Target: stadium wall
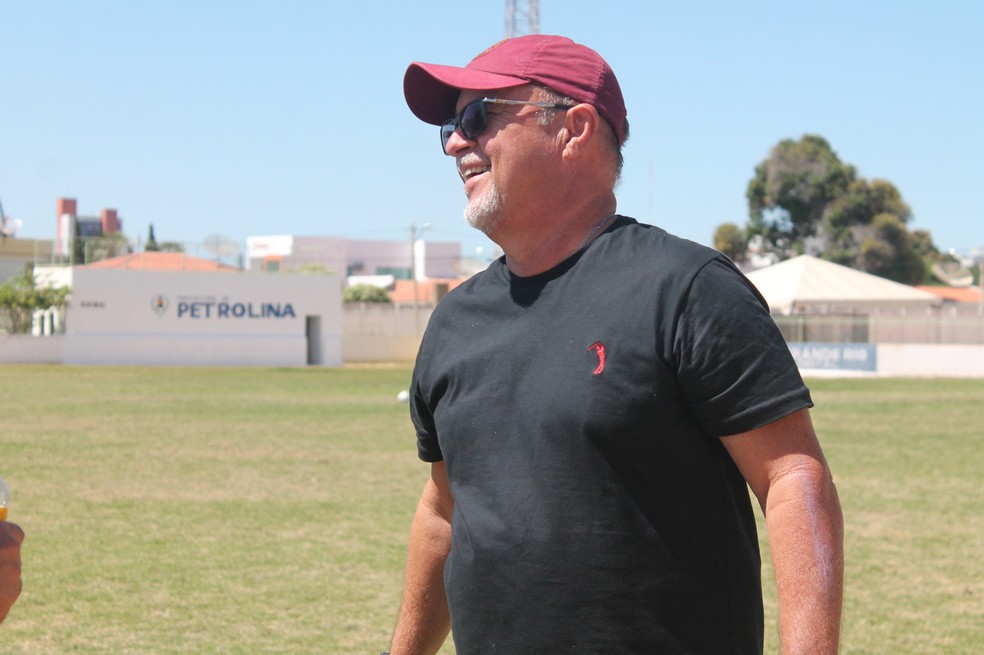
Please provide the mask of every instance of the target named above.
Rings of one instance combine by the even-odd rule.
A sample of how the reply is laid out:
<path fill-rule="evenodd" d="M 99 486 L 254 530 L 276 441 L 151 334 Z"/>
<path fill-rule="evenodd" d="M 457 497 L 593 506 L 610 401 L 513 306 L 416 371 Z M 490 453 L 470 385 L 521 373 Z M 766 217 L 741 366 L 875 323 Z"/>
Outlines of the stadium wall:
<path fill-rule="evenodd" d="M 60 364 L 64 362 L 64 352 L 65 334 L 40 337 L 28 334 L 0 334 L 0 364 L 7 363 Z"/>
<path fill-rule="evenodd" d="M 905 377 L 951 377 L 984 378 L 984 346 L 962 345 L 885 344 L 872 346 L 870 366 L 844 365 L 837 361 L 801 363 L 801 371 L 807 376 L 841 377 L 852 376 Z M 385 318 L 382 311 L 374 318 L 367 318 L 357 306 L 345 308 L 346 333 L 342 340 L 342 362 L 347 363 L 389 363 L 412 362 L 416 356 L 418 339 L 408 334 L 393 336 L 381 330 L 386 321 L 402 321 L 406 330 L 405 312 L 401 319 Z M 66 345 L 71 339 L 66 334 L 42 337 L 27 335 L 0 335 L 0 363 L 31 363 L 50 364 L 69 363 L 65 357 Z M 349 333 L 375 319 L 378 332 Z M 213 362 L 195 360 L 193 364 L 251 364 L 244 360 Z M 90 361 L 85 363 L 110 364 L 114 361 Z M 283 362 L 268 364 L 258 363 L 254 360 L 255 365 L 287 365 Z M 298 357 L 290 355 L 291 361 L 296 362 Z M 812 344 L 824 348 L 826 344 Z"/>
<path fill-rule="evenodd" d="M 900 376 L 984 378 L 984 346 L 897 344 L 878 345 L 879 362 L 877 370 L 879 376 L 890 377 Z"/>
<path fill-rule="evenodd" d="M 341 281 L 335 276 L 275 276 L 226 273 L 169 272 L 80 268 L 73 273 L 71 304 L 66 311 L 63 360 L 65 364 L 138 365 L 248 365 L 267 366 L 342 365 L 341 332 Z"/>

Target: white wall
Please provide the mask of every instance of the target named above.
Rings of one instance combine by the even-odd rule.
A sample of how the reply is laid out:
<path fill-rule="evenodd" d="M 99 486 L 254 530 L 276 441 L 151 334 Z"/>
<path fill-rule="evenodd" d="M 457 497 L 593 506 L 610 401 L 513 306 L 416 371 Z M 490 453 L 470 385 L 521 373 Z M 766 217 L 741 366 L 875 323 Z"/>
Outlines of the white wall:
<path fill-rule="evenodd" d="M 272 366 L 341 365 L 341 278 L 334 276 L 314 276 L 105 270 L 78 268 L 74 273 L 72 296 L 66 314 L 65 364 L 200 365 L 268 365 Z M 309 363 L 308 317 L 316 317 L 317 331 L 311 338 L 315 360 Z"/>
<path fill-rule="evenodd" d="M 434 308 L 421 306 L 415 313 L 413 307 L 386 303 L 344 303 L 343 354 L 345 362 L 372 362 L 377 363 L 410 362 L 415 361 L 423 332 Z"/>
<path fill-rule="evenodd" d="M 65 339 L 64 335 L 59 335 L 39 337 L 28 334 L 6 334 L 0 333 L 0 363 L 60 364 L 64 362 L 64 347 Z"/>
<path fill-rule="evenodd" d="M 423 241 L 424 246 L 422 256 L 418 257 L 418 261 L 423 261 L 423 269 L 417 279 L 438 278 L 452 279 L 461 275 L 462 260 L 461 244 L 457 242 L 447 242 Z"/>
<path fill-rule="evenodd" d="M 962 377 L 984 378 L 984 346 L 899 344 L 884 344 L 878 346 L 878 376 Z"/>
<path fill-rule="evenodd" d="M 392 241 L 345 239 L 326 237 L 297 237 L 286 235 L 273 236 L 252 236 L 247 238 L 247 253 L 250 270 L 259 270 L 264 257 L 280 257 L 282 264 L 280 271 L 288 271 L 308 263 L 320 263 L 334 273 L 347 274 L 349 266 L 359 265 L 358 269 L 353 271 L 353 275 L 374 275 L 384 269 L 398 269 L 409 270 L 411 266 L 411 253 L 409 240 Z M 418 240 L 414 256 L 417 260 L 417 278 L 456 278 L 461 264 L 461 245 L 457 242 L 445 242 L 426 240 Z"/>

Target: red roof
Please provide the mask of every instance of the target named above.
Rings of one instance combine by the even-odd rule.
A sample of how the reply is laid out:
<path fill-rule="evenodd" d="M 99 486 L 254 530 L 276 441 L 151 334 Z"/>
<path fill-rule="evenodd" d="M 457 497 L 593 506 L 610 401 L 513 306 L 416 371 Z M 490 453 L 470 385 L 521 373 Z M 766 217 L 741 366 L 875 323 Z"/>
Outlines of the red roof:
<path fill-rule="evenodd" d="M 140 252 L 104 260 L 85 265 L 86 268 L 167 271 L 222 272 L 233 272 L 238 269 L 215 261 L 189 256 L 183 253 L 169 252 Z"/>
<path fill-rule="evenodd" d="M 417 282 L 417 298 L 420 303 L 434 303 L 438 295 L 438 285 L 446 285 L 448 291 L 460 285 L 464 280 L 452 280 L 432 279 L 427 281 L 422 280 Z M 412 303 L 414 299 L 413 280 L 407 280 L 399 279 L 395 281 L 394 287 L 390 292 L 391 301 L 395 303 Z"/>
<path fill-rule="evenodd" d="M 933 286 L 917 286 L 918 289 L 931 293 L 948 301 L 964 303 L 981 303 L 981 292 L 979 287 L 965 287 Z"/>

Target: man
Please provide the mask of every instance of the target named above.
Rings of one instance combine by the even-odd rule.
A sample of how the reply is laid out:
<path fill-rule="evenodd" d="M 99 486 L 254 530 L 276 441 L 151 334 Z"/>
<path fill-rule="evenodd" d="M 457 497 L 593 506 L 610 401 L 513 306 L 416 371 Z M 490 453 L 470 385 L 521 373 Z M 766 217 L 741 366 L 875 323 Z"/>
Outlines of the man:
<path fill-rule="evenodd" d="M 24 537 L 24 532 L 18 525 L 0 520 L 0 623 L 4 620 L 21 591 L 21 570 L 20 547 Z"/>
<path fill-rule="evenodd" d="M 808 414 L 812 401 L 761 297 L 724 256 L 614 213 L 616 184 L 628 125 L 621 89 L 609 65 L 596 52 L 562 37 L 534 35 L 507 40 L 483 52 L 464 68 L 413 63 L 404 77 L 405 96 L 414 115 L 440 127 L 443 151 L 455 159 L 467 198 L 466 219 L 503 248 L 504 257 L 441 300 L 428 326 L 413 375 L 410 404 L 421 457 L 432 469 L 412 523 L 401 610 L 391 646 L 392 655 L 435 653 L 451 630 L 459 655 L 562 653 L 712 654 L 761 652 L 763 624 L 758 547 L 747 482 L 765 513 L 778 588 L 782 653 L 836 653 L 842 589 L 842 519 L 837 495 Z"/>

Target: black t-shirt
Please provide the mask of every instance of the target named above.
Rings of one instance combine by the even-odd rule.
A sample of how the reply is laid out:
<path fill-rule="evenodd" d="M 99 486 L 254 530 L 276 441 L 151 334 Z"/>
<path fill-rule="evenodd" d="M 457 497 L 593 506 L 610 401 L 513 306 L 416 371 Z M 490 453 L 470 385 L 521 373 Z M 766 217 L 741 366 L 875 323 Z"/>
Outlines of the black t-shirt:
<path fill-rule="evenodd" d="M 761 296 L 723 255 L 622 216 L 589 247 L 546 273 L 524 279 L 511 275 L 501 259 L 444 298 L 428 325 L 414 372 L 411 406 L 421 460 L 445 462 L 455 503 L 451 550 L 444 574 L 458 655 L 561 653 L 720 654 L 762 652 L 762 617 L 759 551 L 747 486 L 718 438 L 756 428 L 811 405 L 810 396 Z"/>

